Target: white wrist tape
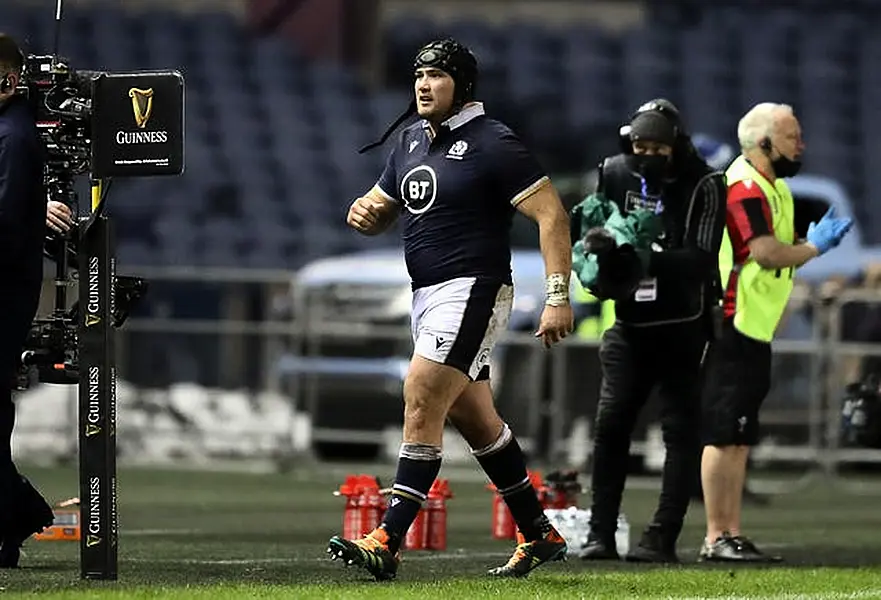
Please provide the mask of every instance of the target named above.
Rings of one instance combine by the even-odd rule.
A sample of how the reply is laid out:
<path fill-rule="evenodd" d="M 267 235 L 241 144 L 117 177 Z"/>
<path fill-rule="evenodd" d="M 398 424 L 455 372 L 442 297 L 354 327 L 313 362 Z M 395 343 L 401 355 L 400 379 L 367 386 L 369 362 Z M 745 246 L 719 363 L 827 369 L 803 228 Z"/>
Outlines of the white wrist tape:
<path fill-rule="evenodd" d="M 569 304 L 569 286 L 568 277 L 559 273 L 554 273 L 547 276 L 546 281 L 546 305 L 551 306 L 564 306 Z"/>

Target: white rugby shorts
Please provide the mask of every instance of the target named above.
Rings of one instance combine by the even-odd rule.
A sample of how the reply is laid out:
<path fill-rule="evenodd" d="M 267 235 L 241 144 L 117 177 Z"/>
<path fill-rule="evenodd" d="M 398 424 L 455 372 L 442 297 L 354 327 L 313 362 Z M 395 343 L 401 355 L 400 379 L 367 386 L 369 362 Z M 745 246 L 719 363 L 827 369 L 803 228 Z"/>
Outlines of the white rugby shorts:
<path fill-rule="evenodd" d="M 416 354 L 434 362 L 451 366 L 466 374 L 473 381 L 489 379 L 489 358 L 494 347 L 507 328 L 512 308 L 513 296 L 513 286 L 477 277 L 462 277 L 415 290 L 413 294 L 411 328 Z"/>

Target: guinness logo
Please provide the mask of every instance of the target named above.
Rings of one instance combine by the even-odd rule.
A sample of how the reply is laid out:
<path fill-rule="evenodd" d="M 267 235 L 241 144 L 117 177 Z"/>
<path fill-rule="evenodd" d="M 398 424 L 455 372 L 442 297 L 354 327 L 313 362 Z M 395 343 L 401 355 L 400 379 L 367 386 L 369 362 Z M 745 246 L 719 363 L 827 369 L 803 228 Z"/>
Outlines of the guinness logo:
<path fill-rule="evenodd" d="M 150 88 L 145 90 L 137 88 L 130 88 L 129 95 L 132 101 L 133 112 L 136 125 L 140 128 L 145 128 L 152 114 L 154 89 Z"/>
<path fill-rule="evenodd" d="M 91 535 L 87 535 L 86 546 L 90 548 L 99 545 L 101 542 L 101 538 L 98 536 L 89 534 Z"/>
<path fill-rule="evenodd" d="M 90 437 L 98 434 L 101 430 L 98 425 L 91 424 L 87 424 L 85 433 L 86 437 Z"/>
<path fill-rule="evenodd" d="M 87 313 L 85 321 L 86 327 L 91 327 L 100 323 L 101 319 L 99 316 L 92 315 Z"/>

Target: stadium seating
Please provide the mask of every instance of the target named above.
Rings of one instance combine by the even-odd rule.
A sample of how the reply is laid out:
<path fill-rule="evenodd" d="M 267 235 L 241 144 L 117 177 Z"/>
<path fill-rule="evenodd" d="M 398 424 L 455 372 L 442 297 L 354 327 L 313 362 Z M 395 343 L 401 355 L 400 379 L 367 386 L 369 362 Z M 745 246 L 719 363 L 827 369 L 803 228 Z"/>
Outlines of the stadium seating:
<path fill-rule="evenodd" d="M 382 60 L 388 77 L 385 89 L 367 89 L 353 73 L 340 65 L 309 62 L 288 39 L 253 36 L 228 13 L 179 14 L 159 8 L 132 15 L 110 8 L 71 7 L 61 49 L 77 68 L 98 69 L 178 68 L 187 78 L 187 172 L 179 179 L 119 181 L 111 195 L 111 211 L 119 218 L 120 260 L 127 264 L 157 265 L 176 264 L 292 269 L 316 257 L 362 248 L 366 241 L 345 229 L 343 219 L 349 201 L 372 184 L 384 163 L 384 151 L 357 155 L 358 146 L 376 138 L 407 104 L 412 78 L 412 57 L 422 42 L 440 35 L 455 35 L 474 49 L 482 63 L 479 93 L 491 112 L 512 125 L 552 170 L 587 170 L 602 154 L 614 150 L 614 132 L 628 113 L 649 97 L 668 96 L 682 108 L 691 129 L 733 140 L 738 117 L 754 102 L 771 99 L 795 104 L 803 123 L 807 143 L 806 170 L 837 178 L 859 200 L 866 224 L 881 224 L 881 198 L 869 197 L 880 165 L 875 145 L 881 131 L 881 49 L 877 14 L 769 10 L 761 20 L 749 20 L 744 8 L 705 8 L 689 19 L 614 33 L 583 24 L 556 29 L 523 20 L 500 26 L 465 19 L 442 24 L 411 17 L 386 24 Z M 51 46 L 53 23 L 46 11 L 3 2 L 0 8 L 4 28 L 24 40 L 30 52 L 46 52 Z M 881 230 L 864 227 L 872 241 L 881 239 Z"/>
<path fill-rule="evenodd" d="M 666 96 L 681 106 L 689 128 L 735 142 L 737 120 L 752 104 L 769 100 L 793 104 L 802 120 L 808 151 L 805 156 L 805 170 L 839 179 L 854 198 L 869 241 L 881 243 L 881 219 L 881 200 L 867 196 L 881 164 L 873 147 L 881 129 L 881 44 L 878 40 L 879 12 L 877 2 L 851 3 L 844 7 L 824 0 L 796 4 L 763 0 L 763 18 L 752 19 L 750 3 L 679 2 L 683 15 L 670 14 L 674 2 L 654 3 L 654 7 L 667 18 L 648 21 L 652 25 L 613 34 L 582 25 L 556 31 L 542 24 L 503 26 L 493 29 L 474 23 L 454 23 L 432 29 L 420 23 L 419 30 L 432 35 L 449 34 L 467 41 L 482 26 L 493 43 L 474 46 L 482 63 L 487 60 L 504 79 L 495 83 L 499 91 L 483 90 L 482 95 L 498 114 L 528 114 L 534 119 L 533 98 L 560 94 L 565 123 L 551 133 L 557 143 L 546 143 L 530 123 L 512 123 L 550 165 L 561 163 L 559 154 L 571 148 L 569 136 L 584 138 L 599 131 L 613 131 L 632 109 L 651 97 Z M 385 65 L 404 65 L 422 40 L 406 30 L 407 16 L 388 24 Z"/>

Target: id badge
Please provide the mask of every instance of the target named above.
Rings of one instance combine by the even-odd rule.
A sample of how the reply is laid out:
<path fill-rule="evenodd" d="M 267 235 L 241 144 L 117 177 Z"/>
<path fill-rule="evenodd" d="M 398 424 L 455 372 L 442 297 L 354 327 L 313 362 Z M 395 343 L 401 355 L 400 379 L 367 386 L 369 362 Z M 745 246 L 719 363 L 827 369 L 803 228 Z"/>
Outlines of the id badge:
<path fill-rule="evenodd" d="M 657 278 L 649 278 L 641 280 L 635 293 L 635 302 L 652 302 L 656 300 L 657 296 Z"/>

